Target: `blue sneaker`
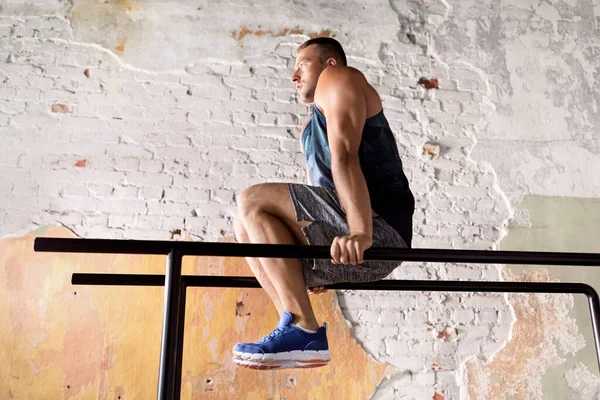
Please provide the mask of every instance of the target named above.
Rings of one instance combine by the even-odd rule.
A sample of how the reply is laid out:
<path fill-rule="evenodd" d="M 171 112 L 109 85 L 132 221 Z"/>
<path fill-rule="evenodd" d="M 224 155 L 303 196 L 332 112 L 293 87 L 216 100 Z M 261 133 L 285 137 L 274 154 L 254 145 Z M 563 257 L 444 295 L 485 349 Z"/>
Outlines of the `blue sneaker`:
<path fill-rule="evenodd" d="M 234 357 L 233 361 L 240 366 L 256 369 L 307 368 L 325 366 L 330 360 L 326 331 L 326 324 L 318 329 L 316 333 L 309 333 L 292 324 L 292 315 L 288 312 L 284 312 L 275 330 L 255 343 L 237 343 L 233 350 Z"/>

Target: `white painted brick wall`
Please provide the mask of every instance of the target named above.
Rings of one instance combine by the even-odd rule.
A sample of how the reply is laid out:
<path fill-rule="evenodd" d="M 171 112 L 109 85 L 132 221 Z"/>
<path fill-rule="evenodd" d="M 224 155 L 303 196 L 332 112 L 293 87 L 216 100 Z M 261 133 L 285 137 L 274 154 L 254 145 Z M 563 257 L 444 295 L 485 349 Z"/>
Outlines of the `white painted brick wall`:
<path fill-rule="evenodd" d="M 300 37 L 273 52 L 265 49 L 264 57 L 241 63 L 196 64 L 168 73 L 136 70 L 120 64 L 116 56 L 96 46 L 72 43 L 69 22 L 55 17 L 0 18 L 0 60 L 4 60 L 0 73 L 0 236 L 20 235 L 42 224 L 64 224 L 82 237 L 168 240 L 177 228 L 197 240 L 210 241 L 231 233 L 237 192 L 252 184 L 278 181 L 305 182 L 303 158 L 298 146 L 299 126 L 309 115 L 308 107 L 298 104 L 290 81 L 291 49 L 304 39 Z M 487 98 L 487 84 L 469 69 L 431 63 L 430 57 L 414 52 L 397 54 L 386 63 L 363 65 L 349 53 L 350 64 L 363 69 L 381 94 L 388 119 L 395 132 L 417 202 L 414 245 L 420 247 L 489 249 L 500 238 L 509 212 L 488 168 L 468 157 L 490 109 L 480 106 Z M 513 316 L 504 296 L 423 293 L 351 292 L 340 295 L 341 309 L 354 326 L 354 335 L 376 359 L 388 362 L 400 371 L 373 398 L 432 398 L 435 387 L 452 397 L 460 394 L 459 367 L 469 356 L 490 357 L 509 336 Z M 391 275 L 397 279 L 500 279 L 498 267 L 482 266 L 406 263 Z M 415 84 L 421 75 L 453 77 L 454 81 L 440 79 L 441 90 L 427 91 Z M 422 154 L 425 142 L 439 143 L 442 151 L 436 157 Z M 451 341 L 437 336 L 445 328 L 457 328 L 458 336 Z M 433 372 L 433 363 L 441 368 Z"/>

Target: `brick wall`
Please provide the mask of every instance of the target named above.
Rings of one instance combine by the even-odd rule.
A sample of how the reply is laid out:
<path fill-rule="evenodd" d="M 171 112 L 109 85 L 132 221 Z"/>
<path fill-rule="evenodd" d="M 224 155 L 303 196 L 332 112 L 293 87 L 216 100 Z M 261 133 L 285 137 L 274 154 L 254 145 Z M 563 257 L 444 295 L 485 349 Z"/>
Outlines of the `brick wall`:
<path fill-rule="evenodd" d="M 84 238 L 174 239 L 176 230 L 204 242 L 232 235 L 232 220 L 236 207 L 236 193 L 250 185 L 263 182 L 305 182 L 304 161 L 298 145 L 299 125 L 309 116 L 309 108 L 297 102 L 294 88 L 289 80 L 295 46 L 308 38 L 303 35 L 287 35 L 276 52 L 265 51 L 264 57 L 232 62 L 203 62 L 169 72 L 152 72 L 121 63 L 114 53 L 96 45 L 74 42 L 69 21 L 59 17 L 0 18 L 0 156 L 0 236 L 20 235 L 42 225 L 62 224 Z M 418 47 L 388 46 L 381 59 L 368 62 L 349 53 L 349 64 L 363 71 L 383 99 L 385 112 L 394 131 L 417 202 L 414 245 L 418 247 L 491 249 L 504 233 L 505 224 L 512 212 L 496 182 L 495 172 L 487 165 L 469 158 L 493 108 L 485 75 L 469 65 L 457 63 L 447 65 L 424 54 Z M 442 392 L 449 398 L 458 398 L 461 392 L 461 365 L 471 357 L 490 358 L 508 339 L 514 316 L 504 295 L 471 295 L 424 293 L 369 293 L 349 292 L 340 294 L 340 302 L 357 338 L 374 357 L 390 363 L 401 372 L 383 384 L 378 396 Z M 406 263 L 393 274 L 393 278 L 428 279 L 500 279 L 499 266 L 484 266 Z M 439 79 L 440 89 L 427 89 L 418 83 L 421 77 Z"/>

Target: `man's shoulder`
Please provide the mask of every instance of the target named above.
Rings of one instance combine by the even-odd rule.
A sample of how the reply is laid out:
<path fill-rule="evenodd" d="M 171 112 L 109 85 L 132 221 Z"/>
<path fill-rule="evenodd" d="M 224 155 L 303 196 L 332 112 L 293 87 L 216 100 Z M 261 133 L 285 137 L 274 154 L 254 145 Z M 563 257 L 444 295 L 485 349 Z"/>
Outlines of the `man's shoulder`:
<path fill-rule="evenodd" d="M 315 92 L 315 101 L 322 107 L 326 107 L 327 103 L 340 96 L 346 98 L 349 96 L 363 96 L 368 83 L 360 70 L 350 67 L 336 66 L 326 68 L 320 75 Z"/>
<path fill-rule="evenodd" d="M 339 84 L 358 86 L 366 83 L 366 79 L 361 71 L 352 67 L 346 66 L 336 66 L 332 67 L 329 67 L 324 70 L 319 78 L 319 84 L 327 85 L 327 86 Z"/>

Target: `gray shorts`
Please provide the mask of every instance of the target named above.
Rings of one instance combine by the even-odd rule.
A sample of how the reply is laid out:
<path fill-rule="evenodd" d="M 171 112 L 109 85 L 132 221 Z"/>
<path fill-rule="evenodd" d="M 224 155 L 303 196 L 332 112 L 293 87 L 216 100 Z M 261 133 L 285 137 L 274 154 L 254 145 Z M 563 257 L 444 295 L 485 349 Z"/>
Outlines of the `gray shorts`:
<path fill-rule="evenodd" d="M 313 223 L 302 229 L 309 245 L 322 246 L 330 246 L 336 236 L 345 236 L 349 234 L 349 229 L 346 219 L 346 215 L 335 190 L 327 188 L 292 183 L 288 184 L 289 190 L 297 221 L 307 221 Z M 381 280 L 387 276 L 401 264 L 397 261 L 364 261 L 359 265 L 333 265 L 330 260 L 324 260 L 302 259 L 302 265 L 304 278 L 307 287 L 313 287 L 342 282 L 365 282 Z M 396 230 L 373 211 L 373 247 L 384 247 L 407 248 L 406 243 Z"/>

